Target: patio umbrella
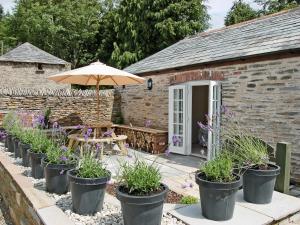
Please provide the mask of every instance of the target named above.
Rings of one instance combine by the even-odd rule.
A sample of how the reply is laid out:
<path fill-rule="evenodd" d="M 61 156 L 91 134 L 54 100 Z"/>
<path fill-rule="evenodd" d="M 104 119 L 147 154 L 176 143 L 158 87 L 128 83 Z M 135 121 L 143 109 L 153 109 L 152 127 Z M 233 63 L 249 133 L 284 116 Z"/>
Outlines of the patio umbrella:
<path fill-rule="evenodd" d="M 48 79 L 61 83 L 75 84 L 84 85 L 91 85 L 96 86 L 97 104 L 97 115 L 98 121 L 100 120 L 99 109 L 100 102 L 99 95 L 99 85 L 117 85 L 142 84 L 145 79 L 135 75 L 129 73 L 106 65 L 98 61 L 87 66 L 68 71 L 55 75 L 48 77 Z"/>

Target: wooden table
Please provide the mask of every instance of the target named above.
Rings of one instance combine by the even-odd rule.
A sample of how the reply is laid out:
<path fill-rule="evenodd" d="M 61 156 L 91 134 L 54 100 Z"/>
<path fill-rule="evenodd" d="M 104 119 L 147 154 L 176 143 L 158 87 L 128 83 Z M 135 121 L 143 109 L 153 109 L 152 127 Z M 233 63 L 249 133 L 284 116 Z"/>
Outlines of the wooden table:
<path fill-rule="evenodd" d="M 125 147 L 127 136 L 125 135 L 118 135 L 113 137 L 93 138 L 89 138 L 85 139 L 82 134 L 72 134 L 68 136 L 68 137 L 70 141 L 69 142 L 68 148 L 73 148 L 79 145 L 82 150 L 82 144 L 85 143 L 95 144 L 100 143 L 107 143 L 109 144 L 115 142 L 119 146 L 122 155 L 127 155 L 128 153 L 126 146 Z M 101 155 L 101 160 L 103 157 L 103 145 L 101 145 L 100 153 Z"/>

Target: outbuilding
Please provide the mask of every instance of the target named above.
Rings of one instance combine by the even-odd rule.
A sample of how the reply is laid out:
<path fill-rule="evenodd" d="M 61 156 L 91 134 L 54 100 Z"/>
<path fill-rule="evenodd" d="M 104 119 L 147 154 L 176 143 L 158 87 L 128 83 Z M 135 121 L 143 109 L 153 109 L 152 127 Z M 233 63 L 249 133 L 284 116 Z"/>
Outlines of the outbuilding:
<path fill-rule="evenodd" d="M 13 49 L 0 57 L 0 74 L 1 88 L 27 88 L 31 89 L 54 88 L 70 88 L 70 85 L 62 84 L 58 84 L 54 82 L 47 79 L 48 76 L 59 73 L 66 70 L 70 69 L 71 65 L 67 62 L 40 49 L 30 43 L 26 42 Z"/>
<path fill-rule="evenodd" d="M 219 135 L 213 132 L 208 132 L 207 136 L 208 146 L 201 145 L 199 125 L 197 125 L 197 121 L 206 122 L 206 113 L 209 117 L 220 114 L 221 105 L 226 105 L 242 122 L 242 126 L 249 128 L 265 141 L 275 147 L 276 142 L 284 141 L 292 143 L 292 178 L 300 183 L 300 40 L 300 7 L 292 10 L 286 11 L 235 25 L 194 35 L 186 38 L 165 49 L 126 68 L 126 71 L 142 76 L 148 80 L 144 87 L 128 86 L 120 90 L 122 98 L 122 112 L 126 123 L 139 126 L 143 126 L 146 120 L 151 122 L 151 127 L 168 130 L 170 144 L 174 135 L 183 140 L 178 144 L 169 146 L 172 152 L 184 155 L 193 155 L 207 159 L 211 158 L 215 153 Z M 218 128 L 220 121 L 208 121 L 214 130 Z"/>

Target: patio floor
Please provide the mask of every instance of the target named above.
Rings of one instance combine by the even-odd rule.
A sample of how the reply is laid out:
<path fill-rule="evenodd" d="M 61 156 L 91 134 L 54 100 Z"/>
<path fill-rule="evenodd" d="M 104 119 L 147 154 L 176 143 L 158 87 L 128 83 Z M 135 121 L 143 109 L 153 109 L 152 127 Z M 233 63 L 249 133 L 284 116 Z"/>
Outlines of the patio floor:
<path fill-rule="evenodd" d="M 204 161 L 198 157 L 177 155 L 178 154 L 161 155 L 158 156 L 135 150 L 129 149 L 129 153 L 128 156 L 124 156 L 116 155 L 105 156 L 104 161 L 106 163 L 107 167 L 112 173 L 113 176 L 117 175 L 119 168 L 119 163 L 123 161 L 130 162 L 134 162 L 135 158 L 143 159 L 147 162 L 152 163 L 160 168 L 163 178 L 163 182 L 172 190 L 180 194 L 185 195 L 191 195 L 199 198 L 199 193 L 198 188 L 194 180 L 194 173 Z"/>

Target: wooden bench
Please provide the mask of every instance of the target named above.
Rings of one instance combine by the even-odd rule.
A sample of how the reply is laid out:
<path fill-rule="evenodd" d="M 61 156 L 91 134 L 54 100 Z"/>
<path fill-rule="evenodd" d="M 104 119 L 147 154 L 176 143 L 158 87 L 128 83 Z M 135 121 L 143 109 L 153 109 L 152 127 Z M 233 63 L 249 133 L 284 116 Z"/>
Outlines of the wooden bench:
<path fill-rule="evenodd" d="M 166 131 L 155 129 L 144 127 L 138 127 L 126 125 L 113 125 L 112 128 L 114 128 L 114 132 L 119 135 L 121 134 L 127 136 L 127 142 L 130 146 L 130 147 L 148 152 L 152 154 L 159 154 L 164 153 L 168 145 L 168 132 Z"/>

